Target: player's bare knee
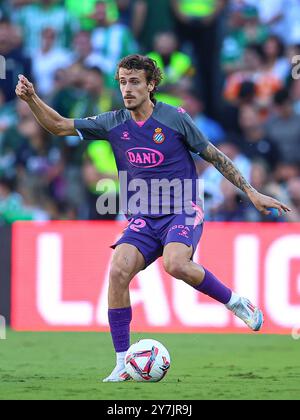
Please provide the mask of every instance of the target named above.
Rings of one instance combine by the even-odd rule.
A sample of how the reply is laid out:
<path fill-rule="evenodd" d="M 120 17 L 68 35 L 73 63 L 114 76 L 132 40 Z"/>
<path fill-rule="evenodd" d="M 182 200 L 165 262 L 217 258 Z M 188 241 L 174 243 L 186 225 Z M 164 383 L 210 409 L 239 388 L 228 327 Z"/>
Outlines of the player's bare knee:
<path fill-rule="evenodd" d="M 182 279 L 185 277 L 186 271 L 185 265 L 186 261 L 184 260 L 179 259 L 175 257 L 170 257 L 172 258 L 166 258 L 164 261 L 164 267 L 166 272 L 173 277 L 177 279 Z"/>
<path fill-rule="evenodd" d="M 131 280 L 132 276 L 129 270 L 122 266 L 121 264 L 115 263 L 116 264 L 112 264 L 110 271 L 110 285 L 114 287 L 121 288 L 127 288 Z"/>

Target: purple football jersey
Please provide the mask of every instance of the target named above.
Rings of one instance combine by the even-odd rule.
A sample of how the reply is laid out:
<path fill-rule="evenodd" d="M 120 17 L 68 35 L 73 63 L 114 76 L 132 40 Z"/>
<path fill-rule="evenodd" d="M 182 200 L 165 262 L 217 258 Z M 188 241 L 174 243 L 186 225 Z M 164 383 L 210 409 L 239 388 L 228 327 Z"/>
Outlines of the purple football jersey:
<path fill-rule="evenodd" d="M 201 205 L 196 167 L 190 152 L 201 153 L 207 146 L 209 142 L 197 128 L 189 115 L 181 108 L 176 108 L 159 102 L 155 105 L 153 113 L 143 126 L 139 126 L 132 118 L 128 110 L 113 111 L 89 118 L 75 120 L 75 127 L 82 140 L 95 140 L 99 139 L 108 140 L 112 147 L 121 179 L 122 211 L 128 216 L 142 214 L 154 217 L 166 214 L 179 214 L 183 213 L 193 214 L 195 205 Z M 134 202 L 135 195 L 139 190 L 147 192 L 143 194 L 138 194 L 138 203 Z M 123 182 L 126 174 L 126 183 Z"/>

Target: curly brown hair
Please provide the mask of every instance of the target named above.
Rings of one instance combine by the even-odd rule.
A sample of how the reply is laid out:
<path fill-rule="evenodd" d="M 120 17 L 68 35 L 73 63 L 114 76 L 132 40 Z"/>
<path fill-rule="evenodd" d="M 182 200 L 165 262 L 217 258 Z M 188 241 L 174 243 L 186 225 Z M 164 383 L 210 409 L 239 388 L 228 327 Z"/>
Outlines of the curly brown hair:
<path fill-rule="evenodd" d="M 119 81 L 119 71 L 121 67 L 128 70 L 143 70 L 145 71 L 147 83 L 154 82 L 155 84 L 154 90 L 150 94 L 150 100 L 155 103 L 156 101 L 154 95 L 157 90 L 157 88 L 161 82 L 163 77 L 162 72 L 157 65 L 156 61 L 146 56 L 141 55 L 137 54 L 133 54 L 123 58 L 118 64 L 115 76 L 115 80 Z"/>

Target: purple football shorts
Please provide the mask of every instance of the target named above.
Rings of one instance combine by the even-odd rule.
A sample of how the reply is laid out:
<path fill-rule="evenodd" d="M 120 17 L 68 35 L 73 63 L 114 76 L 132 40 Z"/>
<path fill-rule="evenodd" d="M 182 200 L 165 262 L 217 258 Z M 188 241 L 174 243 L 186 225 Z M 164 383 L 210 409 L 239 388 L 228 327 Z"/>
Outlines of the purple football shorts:
<path fill-rule="evenodd" d="M 164 215 L 158 217 L 140 216 L 138 215 L 131 218 L 128 225 L 123 232 L 123 235 L 111 248 L 115 249 L 118 245 L 126 243 L 135 246 L 141 253 L 144 257 L 146 263 L 144 269 L 154 262 L 158 258 L 163 255 L 163 250 L 166 245 L 172 242 L 181 243 L 193 248 L 193 257 L 203 232 L 203 212 L 198 211 L 193 215 L 182 214 Z"/>

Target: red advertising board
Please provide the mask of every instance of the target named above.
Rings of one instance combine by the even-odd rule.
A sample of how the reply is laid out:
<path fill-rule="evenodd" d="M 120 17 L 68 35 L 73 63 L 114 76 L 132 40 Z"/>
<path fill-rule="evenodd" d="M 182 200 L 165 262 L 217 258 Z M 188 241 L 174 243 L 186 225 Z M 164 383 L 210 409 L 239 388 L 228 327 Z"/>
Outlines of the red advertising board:
<path fill-rule="evenodd" d="M 22 222 L 14 225 L 13 232 L 12 317 L 12 327 L 16 330 L 45 331 L 108 331 L 107 312 L 107 294 L 110 262 L 114 251 L 110 247 L 118 238 L 124 226 L 122 222 L 60 222 L 40 223 Z M 263 308 L 266 320 L 263 333 L 289 333 L 300 325 L 300 224 L 206 223 L 203 238 L 195 256 L 195 261 L 201 263 L 237 292 L 248 297 Z M 137 275 L 131 285 L 131 296 L 134 318 L 131 330 L 138 332 L 248 332 L 247 328 L 222 305 L 199 293 L 179 280 L 175 280 L 164 272 L 162 260 L 159 260 Z"/>

